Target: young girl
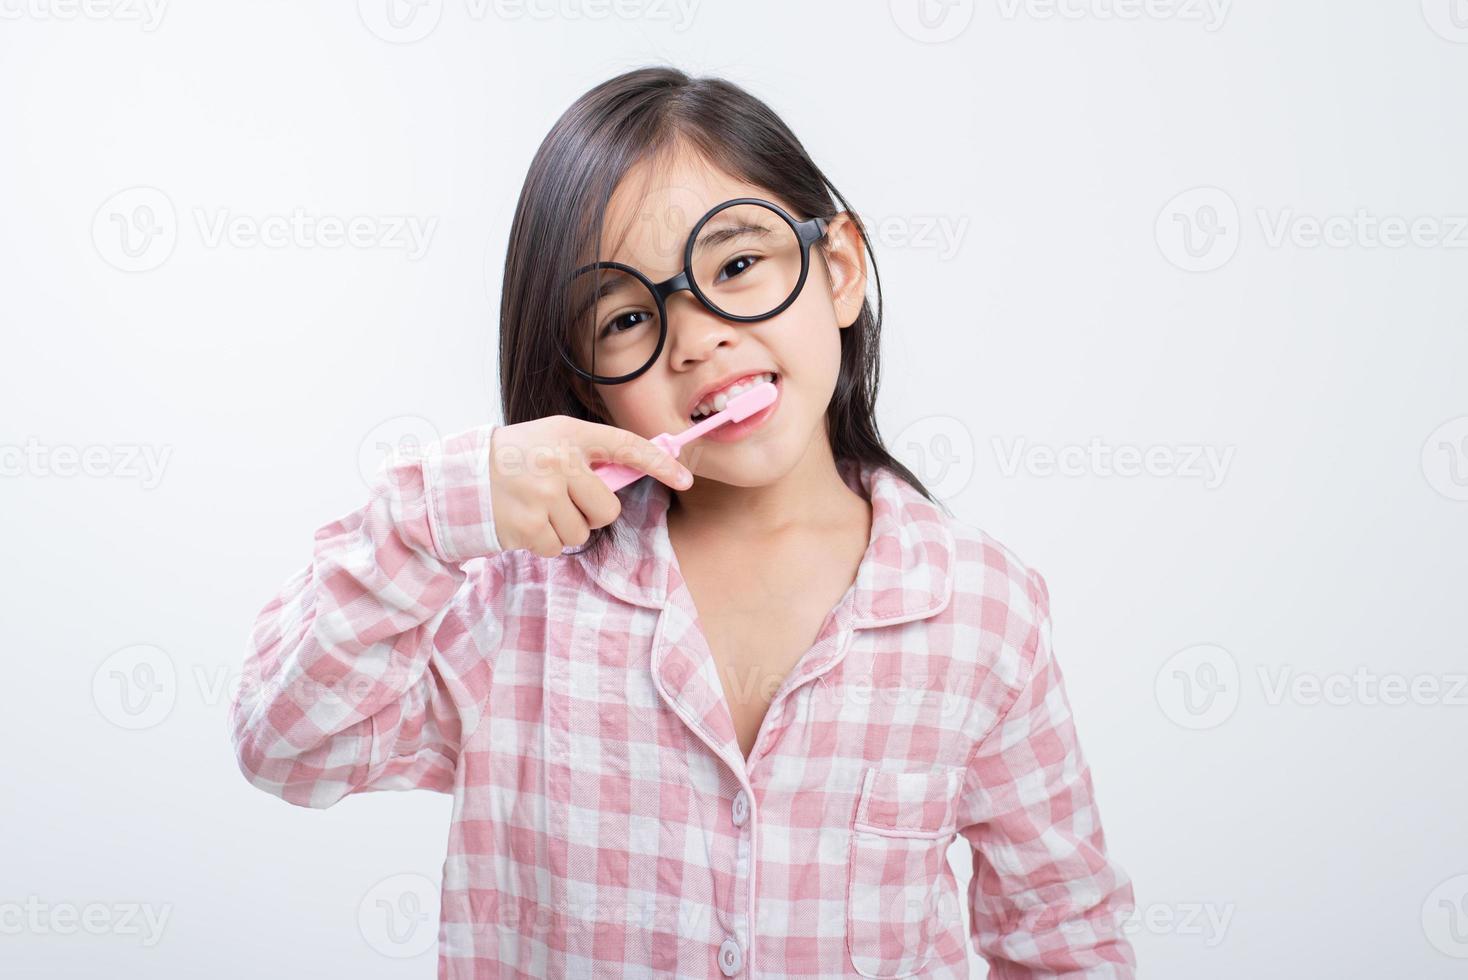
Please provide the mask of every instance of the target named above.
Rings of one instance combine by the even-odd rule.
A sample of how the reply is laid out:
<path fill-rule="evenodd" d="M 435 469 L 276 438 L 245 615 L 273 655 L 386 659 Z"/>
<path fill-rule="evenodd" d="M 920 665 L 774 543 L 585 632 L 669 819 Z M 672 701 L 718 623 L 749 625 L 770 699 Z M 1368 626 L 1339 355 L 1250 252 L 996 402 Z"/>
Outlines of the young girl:
<path fill-rule="evenodd" d="M 652 67 L 618 76 L 585 93 L 557 122 L 534 158 L 515 213 L 505 267 L 500 356 L 505 425 L 484 425 L 440 439 L 417 458 L 390 457 L 364 506 L 316 531 L 312 558 L 260 613 L 230 721 L 240 767 L 253 784 L 296 805 L 326 808 L 352 792 L 427 788 L 455 796 L 442 885 L 439 976 L 968 977 L 971 943 L 997 977 L 1133 977 L 1134 954 L 1123 930 L 1134 900 L 1128 875 L 1108 858 L 1092 787 L 1051 643 L 1046 582 L 990 536 L 952 518 L 883 446 L 875 422 L 880 317 L 866 301 L 868 238 L 851 208 L 769 107 L 730 83 Z M 649 438 L 686 429 L 752 383 L 773 382 L 776 402 L 689 445 L 676 460 Z M 957 834 L 973 849 L 968 928 L 946 853 Z M 649 474 L 616 494 L 591 465 L 611 459 Z"/>

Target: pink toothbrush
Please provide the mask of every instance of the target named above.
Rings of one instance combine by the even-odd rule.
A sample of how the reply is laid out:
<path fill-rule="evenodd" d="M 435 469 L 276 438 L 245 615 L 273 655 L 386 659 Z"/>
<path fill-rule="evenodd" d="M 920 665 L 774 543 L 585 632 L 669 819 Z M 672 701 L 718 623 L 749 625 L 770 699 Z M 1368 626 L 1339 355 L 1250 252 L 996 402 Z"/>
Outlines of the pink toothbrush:
<path fill-rule="evenodd" d="M 727 422 L 743 420 L 772 404 L 776 399 L 778 392 L 775 384 L 765 381 L 729 400 L 725 408 L 678 434 L 662 433 L 649 440 L 677 458 L 682 447 Z M 615 492 L 648 474 L 644 471 L 616 462 L 600 462 L 593 465 L 592 470 Z"/>

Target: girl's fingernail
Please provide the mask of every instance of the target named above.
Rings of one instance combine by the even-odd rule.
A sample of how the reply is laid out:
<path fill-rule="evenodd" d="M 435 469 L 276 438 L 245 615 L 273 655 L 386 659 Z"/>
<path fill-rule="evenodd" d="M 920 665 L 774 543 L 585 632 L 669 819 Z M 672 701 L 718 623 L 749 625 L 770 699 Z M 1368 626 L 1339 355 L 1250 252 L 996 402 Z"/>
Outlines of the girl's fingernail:
<path fill-rule="evenodd" d="M 679 476 L 679 486 L 685 488 L 691 486 L 693 479 L 691 472 L 685 469 L 680 471 Z"/>

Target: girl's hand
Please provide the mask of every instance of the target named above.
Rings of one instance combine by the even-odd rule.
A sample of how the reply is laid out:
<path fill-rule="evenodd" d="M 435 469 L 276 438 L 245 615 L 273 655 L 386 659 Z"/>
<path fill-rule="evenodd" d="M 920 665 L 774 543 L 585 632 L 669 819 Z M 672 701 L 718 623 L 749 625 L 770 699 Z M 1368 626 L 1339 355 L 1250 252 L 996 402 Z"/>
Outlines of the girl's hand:
<path fill-rule="evenodd" d="M 496 534 L 503 550 L 526 548 L 543 557 L 558 557 L 566 546 L 580 546 L 588 540 L 591 529 L 608 525 L 620 515 L 620 500 L 591 468 L 593 462 L 609 460 L 637 468 L 675 489 L 685 489 L 692 484 L 692 474 L 658 445 L 627 430 L 560 414 L 495 428 L 491 434 L 490 497 Z"/>

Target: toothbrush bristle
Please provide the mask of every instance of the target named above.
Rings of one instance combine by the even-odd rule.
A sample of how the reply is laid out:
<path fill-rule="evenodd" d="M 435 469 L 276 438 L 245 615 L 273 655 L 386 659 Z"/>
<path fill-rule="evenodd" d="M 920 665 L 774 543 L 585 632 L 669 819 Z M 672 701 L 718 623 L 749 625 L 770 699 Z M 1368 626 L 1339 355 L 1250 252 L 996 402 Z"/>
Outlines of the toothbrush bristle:
<path fill-rule="evenodd" d="M 777 395 L 777 389 L 773 383 L 765 381 L 731 399 L 725 409 L 732 421 L 741 421 L 773 403 Z"/>

